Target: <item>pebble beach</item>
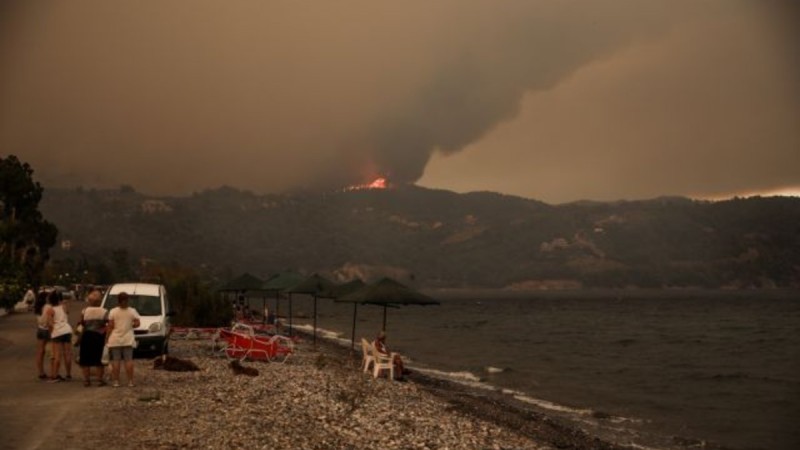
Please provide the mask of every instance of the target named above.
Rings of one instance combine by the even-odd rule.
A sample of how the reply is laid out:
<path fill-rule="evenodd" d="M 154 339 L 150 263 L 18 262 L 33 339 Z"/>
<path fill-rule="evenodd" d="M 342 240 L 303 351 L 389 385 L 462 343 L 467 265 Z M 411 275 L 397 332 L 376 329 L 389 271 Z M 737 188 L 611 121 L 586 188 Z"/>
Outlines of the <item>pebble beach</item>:
<path fill-rule="evenodd" d="M 359 370 L 360 356 L 334 344 L 320 342 L 316 346 L 301 338 L 293 354 L 285 363 L 248 361 L 242 365 L 258 370 L 258 376 L 235 375 L 223 353 L 215 352 L 208 340 L 172 340 L 171 355 L 195 363 L 201 370 L 194 372 L 176 372 L 153 369 L 153 359 L 136 359 L 136 387 L 87 387 L 112 391 L 97 408 L 85 412 L 83 420 L 96 422 L 98 433 L 76 437 L 84 449 L 114 441 L 114 448 L 136 449 L 223 448 L 280 449 L 485 449 L 618 448 L 534 413 L 527 412 L 468 389 L 413 373 L 403 382 L 377 379 Z"/>

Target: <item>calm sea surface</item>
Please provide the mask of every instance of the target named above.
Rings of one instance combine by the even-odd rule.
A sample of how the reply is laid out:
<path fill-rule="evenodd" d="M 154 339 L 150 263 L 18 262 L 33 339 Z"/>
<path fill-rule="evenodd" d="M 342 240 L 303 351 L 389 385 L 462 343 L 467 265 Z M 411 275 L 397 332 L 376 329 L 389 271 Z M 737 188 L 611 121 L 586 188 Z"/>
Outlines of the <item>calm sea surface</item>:
<path fill-rule="evenodd" d="M 388 310 L 387 344 L 411 359 L 411 365 L 421 371 L 503 391 L 602 436 L 621 442 L 660 448 L 677 448 L 696 445 L 705 440 L 731 448 L 800 449 L 800 296 L 797 292 L 743 293 L 607 293 L 560 293 L 517 295 L 475 293 L 442 300 L 441 306 L 423 307 L 411 306 Z M 318 326 L 350 341 L 353 306 L 318 300 Z M 371 306 L 358 306 L 356 337 L 372 338 L 381 326 L 383 308 Z M 294 314 L 312 314 L 312 300 L 301 295 L 293 298 Z M 281 315 L 287 311 L 287 300 L 281 300 Z M 310 319 L 297 318 L 297 324 L 310 324 Z"/>

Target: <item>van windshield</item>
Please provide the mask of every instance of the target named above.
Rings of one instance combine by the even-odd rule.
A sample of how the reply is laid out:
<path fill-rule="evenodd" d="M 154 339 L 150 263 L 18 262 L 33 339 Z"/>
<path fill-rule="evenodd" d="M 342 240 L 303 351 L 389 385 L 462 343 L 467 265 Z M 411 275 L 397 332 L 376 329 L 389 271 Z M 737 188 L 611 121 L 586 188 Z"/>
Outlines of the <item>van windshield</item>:
<path fill-rule="evenodd" d="M 134 308 L 141 316 L 157 316 L 162 314 L 162 311 L 160 297 L 156 296 L 136 295 L 129 295 L 129 306 Z M 109 295 L 103 307 L 109 310 L 117 306 L 118 302 L 117 295 Z"/>

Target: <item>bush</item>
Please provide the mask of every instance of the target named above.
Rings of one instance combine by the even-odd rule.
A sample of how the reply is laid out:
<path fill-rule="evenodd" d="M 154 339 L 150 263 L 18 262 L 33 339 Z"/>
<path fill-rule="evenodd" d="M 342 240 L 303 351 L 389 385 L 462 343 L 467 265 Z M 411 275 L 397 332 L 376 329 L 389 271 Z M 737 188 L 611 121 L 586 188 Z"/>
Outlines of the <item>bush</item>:
<path fill-rule="evenodd" d="M 167 279 L 165 283 L 170 296 L 173 309 L 177 312 L 174 323 L 180 326 L 207 327 L 224 326 L 229 324 L 233 317 L 233 312 L 230 304 L 218 295 L 210 283 L 202 281 L 198 276 L 191 274 L 190 275 Z"/>
<path fill-rule="evenodd" d="M 24 273 L 20 268 L 14 265 L 7 265 L 0 261 L 0 266 L 4 266 L 0 271 L 0 308 L 11 309 L 18 302 L 22 299 L 25 289 Z"/>

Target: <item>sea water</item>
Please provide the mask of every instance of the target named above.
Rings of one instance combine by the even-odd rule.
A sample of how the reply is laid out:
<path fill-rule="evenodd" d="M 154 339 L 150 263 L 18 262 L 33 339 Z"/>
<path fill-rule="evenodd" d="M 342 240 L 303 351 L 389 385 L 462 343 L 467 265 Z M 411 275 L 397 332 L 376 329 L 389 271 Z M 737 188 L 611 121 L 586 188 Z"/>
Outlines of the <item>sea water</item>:
<path fill-rule="evenodd" d="M 387 312 L 387 342 L 390 348 L 405 355 L 411 367 L 426 373 L 501 392 L 584 428 L 588 432 L 627 445 L 660 448 L 685 448 L 712 444 L 731 448 L 800 449 L 800 296 L 795 292 L 606 292 L 519 294 L 482 293 L 441 296 L 441 306 L 389 308 Z M 354 306 L 320 298 L 318 302 L 318 327 L 348 345 L 351 333 Z M 357 308 L 356 344 L 363 336 L 371 340 L 382 325 L 384 308 L 366 305 Z M 313 307 L 311 298 L 294 295 L 293 304 L 296 325 L 310 330 Z M 281 300 L 281 315 L 285 314 L 288 302 Z"/>

